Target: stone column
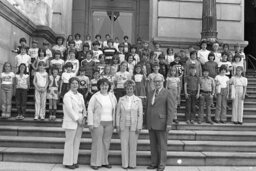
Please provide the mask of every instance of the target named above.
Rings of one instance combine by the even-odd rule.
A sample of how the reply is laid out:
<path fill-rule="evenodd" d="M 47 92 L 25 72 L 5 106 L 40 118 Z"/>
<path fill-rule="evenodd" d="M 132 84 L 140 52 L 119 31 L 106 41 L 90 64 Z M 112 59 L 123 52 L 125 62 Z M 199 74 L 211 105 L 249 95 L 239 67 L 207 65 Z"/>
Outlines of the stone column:
<path fill-rule="evenodd" d="M 202 28 L 201 37 L 201 41 L 214 42 L 216 42 L 217 38 L 217 24 L 216 7 L 216 0 L 203 0 L 202 20 Z"/>

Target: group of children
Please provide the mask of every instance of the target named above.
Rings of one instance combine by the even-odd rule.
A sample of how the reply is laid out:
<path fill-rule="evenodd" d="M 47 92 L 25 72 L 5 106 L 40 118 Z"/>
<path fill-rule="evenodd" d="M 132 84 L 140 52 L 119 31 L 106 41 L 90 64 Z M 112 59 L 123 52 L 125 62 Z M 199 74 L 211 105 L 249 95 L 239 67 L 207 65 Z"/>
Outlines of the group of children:
<path fill-rule="evenodd" d="M 12 95 L 16 95 L 17 119 L 23 119 L 26 112 L 27 91 L 33 86 L 35 90 L 35 120 L 41 119 L 45 119 L 46 107 L 46 99 L 49 99 L 49 120 L 56 120 L 56 115 L 57 105 L 66 92 L 69 90 L 69 79 L 73 77 L 78 77 L 80 81 L 79 91 L 84 97 L 86 104 L 94 92 L 97 92 L 97 81 L 101 78 L 107 78 L 112 84 L 111 91 L 113 91 L 118 99 L 125 94 L 124 82 L 129 79 L 133 79 L 136 83 L 135 94 L 145 102 L 148 92 L 154 89 L 154 76 L 159 75 L 165 79 L 165 86 L 177 100 L 176 101 L 175 123 L 178 123 L 177 114 L 177 109 L 180 105 L 181 99 L 181 91 L 184 91 L 186 102 L 186 120 L 188 124 L 194 124 L 195 120 L 197 99 L 199 99 L 200 105 L 198 120 L 199 125 L 204 121 L 204 109 L 206 106 L 207 112 L 206 122 L 213 124 L 211 117 L 211 108 L 213 104 L 213 98 L 216 97 L 216 107 L 215 122 L 226 122 L 226 112 L 227 100 L 230 94 L 233 100 L 232 119 L 234 123 L 242 123 L 243 109 L 243 101 L 246 92 L 247 80 L 242 74 L 245 68 L 245 55 L 240 51 L 239 46 L 235 47 L 235 55 L 229 52 L 228 45 L 224 45 L 222 54 L 218 52 L 219 44 L 214 42 L 212 52 L 208 51 L 206 42 L 202 42 L 201 46 L 202 50 L 197 51 L 190 47 L 188 56 L 185 50 L 181 50 L 175 54 L 173 49 L 169 48 L 164 52 L 160 47 L 159 42 L 153 42 L 153 48 L 151 48 L 149 43 L 138 38 L 135 45 L 130 45 L 128 36 L 124 36 L 123 42 L 119 43 L 119 38 L 112 40 L 109 34 L 105 35 L 105 40 L 101 42 L 101 35 L 96 35 L 93 41 L 89 35 L 82 42 L 80 34 L 75 34 L 75 36 L 69 35 L 65 44 L 65 37 L 58 37 L 54 46 L 50 50 L 49 43 L 43 42 L 43 48 L 38 48 L 38 42 L 33 39 L 31 48 L 27 48 L 26 39 L 20 38 L 20 46 L 14 52 L 19 53 L 15 58 L 16 75 L 12 71 L 12 65 L 8 62 L 5 63 L 1 74 L 2 106 L 2 118 L 9 118 L 11 113 L 11 103 Z"/>

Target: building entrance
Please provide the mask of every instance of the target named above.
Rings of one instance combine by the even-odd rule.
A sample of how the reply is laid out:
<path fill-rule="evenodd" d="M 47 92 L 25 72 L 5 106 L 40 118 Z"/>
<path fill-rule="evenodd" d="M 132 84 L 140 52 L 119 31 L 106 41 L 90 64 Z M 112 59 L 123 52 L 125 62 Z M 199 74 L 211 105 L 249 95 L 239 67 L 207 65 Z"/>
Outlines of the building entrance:
<path fill-rule="evenodd" d="M 99 34 L 103 36 L 107 34 L 111 34 L 110 35 L 113 39 L 117 36 L 121 42 L 123 37 L 123 36 L 127 35 L 128 36 L 130 40 L 134 40 L 134 34 L 133 34 L 135 29 L 134 14 L 133 12 L 126 11 L 108 10 L 104 10 L 98 11 L 100 10 L 94 10 L 92 14 L 92 27 L 93 35 Z"/>

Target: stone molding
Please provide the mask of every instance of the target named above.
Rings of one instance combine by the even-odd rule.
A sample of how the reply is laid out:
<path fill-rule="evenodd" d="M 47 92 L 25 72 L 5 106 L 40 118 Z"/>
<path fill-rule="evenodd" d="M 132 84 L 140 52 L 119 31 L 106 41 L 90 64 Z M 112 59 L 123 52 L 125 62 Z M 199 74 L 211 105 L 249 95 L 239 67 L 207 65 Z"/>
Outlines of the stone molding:
<path fill-rule="evenodd" d="M 200 41 L 200 38 L 196 39 L 192 38 L 173 38 L 159 37 L 155 37 L 151 40 L 154 41 L 156 41 L 160 43 L 162 48 L 163 46 L 164 48 L 169 47 L 181 49 L 186 49 L 190 46 L 198 46 Z M 249 45 L 248 41 L 234 40 L 226 40 L 218 39 L 218 41 L 222 43 L 226 43 L 230 45 L 230 49 L 233 49 L 233 46 L 238 43 L 243 48 L 244 48 Z"/>
<path fill-rule="evenodd" d="M 14 25 L 32 37 L 38 37 L 46 39 L 50 43 L 55 43 L 55 39 L 57 36 L 57 34 L 49 27 L 48 26 L 36 25 L 29 19 L 18 10 L 14 7 L 6 0 L 1 0 L 0 3 L 0 16 L 1 16 Z"/>

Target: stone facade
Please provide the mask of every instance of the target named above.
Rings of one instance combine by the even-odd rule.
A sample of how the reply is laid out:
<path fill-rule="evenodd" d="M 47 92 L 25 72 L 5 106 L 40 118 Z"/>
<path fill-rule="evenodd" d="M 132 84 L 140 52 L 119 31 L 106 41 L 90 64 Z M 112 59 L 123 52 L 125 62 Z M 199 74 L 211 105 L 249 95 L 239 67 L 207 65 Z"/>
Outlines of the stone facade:
<path fill-rule="evenodd" d="M 158 40 L 171 45 L 175 46 L 180 47 L 192 44 L 199 41 L 201 37 L 202 25 L 202 0 L 152 0 L 150 4 L 150 16 L 152 19 L 150 25 L 150 35 L 154 40 Z M 248 44 L 244 40 L 244 0 L 217 0 L 217 25 L 218 37 L 222 42 L 231 43 L 238 42 L 242 44 Z"/>

